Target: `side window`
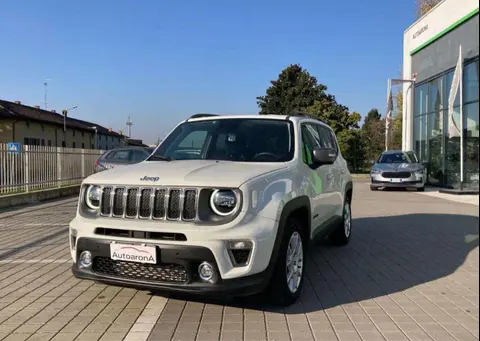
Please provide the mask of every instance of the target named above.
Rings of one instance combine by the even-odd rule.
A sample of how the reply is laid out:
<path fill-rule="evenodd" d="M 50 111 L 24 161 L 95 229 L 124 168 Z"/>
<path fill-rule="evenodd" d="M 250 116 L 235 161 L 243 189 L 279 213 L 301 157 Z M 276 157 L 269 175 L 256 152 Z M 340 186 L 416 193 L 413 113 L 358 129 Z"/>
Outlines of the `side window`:
<path fill-rule="evenodd" d="M 194 131 L 190 133 L 179 143 L 178 147 L 181 148 L 202 149 L 206 140 L 207 136 L 207 131 Z"/>
<path fill-rule="evenodd" d="M 413 163 L 419 163 L 419 161 L 415 153 L 411 152 L 408 152 L 406 153 L 412 164 Z"/>
<path fill-rule="evenodd" d="M 336 154 L 340 153 L 339 152 L 339 147 L 337 143 L 336 137 L 333 131 L 330 130 L 330 135 L 333 146 L 334 151 L 335 149 Z"/>
<path fill-rule="evenodd" d="M 322 142 L 321 137 L 318 130 L 317 129 L 314 124 L 307 124 L 305 125 L 309 135 L 310 135 L 314 148 L 321 148 L 322 146 Z"/>
<path fill-rule="evenodd" d="M 130 151 L 128 150 L 116 150 L 118 151 L 111 152 L 106 158 L 111 161 L 120 162 L 128 162 L 130 159 Z"/>
<path fill-rule="evenodd" d="M 312 166 L 313 164 L 312 154 L 314 149 L 320 147 L 318 131 L 310 124 L 301 124 L 302 138 L 302 152 L 303 162 L 309 166 Z"/>
<path fill-rule="evenodd" d="M 320 136 L 322 148 L 329 148 L 335 150 L 335 153 L 339 154 L 338 153 L 338 147 L 336 143 L 336 141 L 331 130 L 320 125 L 316 125 Z"/>
<path fill-rule="evenodd" d="M 147 153 L 140 150 L 133 150 L 132 153 L 132 161 L 138 163 L 144 161 L 148 156 L 148 154 Z"/>

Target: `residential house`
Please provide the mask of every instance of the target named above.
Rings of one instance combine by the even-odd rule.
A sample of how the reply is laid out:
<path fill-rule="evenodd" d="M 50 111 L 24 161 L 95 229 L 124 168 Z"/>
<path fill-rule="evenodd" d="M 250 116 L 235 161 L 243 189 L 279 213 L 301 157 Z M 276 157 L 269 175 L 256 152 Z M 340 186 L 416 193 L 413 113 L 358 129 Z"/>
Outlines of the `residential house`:
<path fill-rule="evenodd" d="M 70 118 L 73 120 L 85 125 L 94 131 L 94 148 L 103 150 L 107 150 L 127 145 L 127 139 L 122 133 L 114 132 L 112 128 L 107 128 L 96 123 L 88 122 L 90 121 L 81 120 L 74 118 Z"/>
<path fill-rule="evenodd" d="M 50 111 L 44 110 L 37 106 L 32 107 L 22 104 L 20 101 L 12 102 L 0 100 L 0 143 L 17 142 L 26 145 L 51 146 L 77 148 L 91 148 L 94 143 L 95 131 L 89 127 L 74 120 L 67 118 L 64 123 L 64 116 L 54 110 Z"/>
<path fill-rule="evenodd" d="M 119 133 L 95 123 L 77 119 L 69 116 L 65 117 L 54 110 L 49 111 L 42 109 L 38 106 L 33 107 L 25 105 L 18 101 L 12 102 L 0 100 L 0 143 L 17 142 L 26 145 L 53 146 L 62 147 L 106 150 L 126 145 L 126 137 Z"/>

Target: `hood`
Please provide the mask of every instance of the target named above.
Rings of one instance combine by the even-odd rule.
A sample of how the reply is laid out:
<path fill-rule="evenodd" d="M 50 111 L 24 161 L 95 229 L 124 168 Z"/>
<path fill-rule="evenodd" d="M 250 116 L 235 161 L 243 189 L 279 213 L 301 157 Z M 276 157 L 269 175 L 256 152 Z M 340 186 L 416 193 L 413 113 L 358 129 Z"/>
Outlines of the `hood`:
<path fill-rule="evenodd" d="M 208 160 L 177 160 L 169 162 L 163 161 L 146 161 L 139 163 L 122 167 L 116 167 L 110 170 L 103 171 L 90 176 L 85 181 L 84 183 L 112 185 L 154 186 L 209 186 L 230 187 L 235 188 L 240 186 L 247 181 L 257 176 L 267 173 L 286 168 L 286 163 L 254 163 Z"/>
<path fill-rule="evenodd" d="M 424 169 L 422 165 L 417 163 L 390 163 L 382 164 L 376 163 L 373 168 L 382 171 L 408 171 L 412 172 L 420 170 Z"/>

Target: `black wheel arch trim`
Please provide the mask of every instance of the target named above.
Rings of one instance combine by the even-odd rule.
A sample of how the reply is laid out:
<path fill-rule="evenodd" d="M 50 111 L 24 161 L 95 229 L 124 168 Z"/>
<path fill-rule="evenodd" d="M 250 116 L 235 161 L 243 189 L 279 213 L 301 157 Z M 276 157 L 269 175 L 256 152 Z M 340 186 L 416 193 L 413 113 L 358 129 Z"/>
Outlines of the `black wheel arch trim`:
<path fill-rule="evenodd" d="M 308 218 L 307 235 L 306 237 L 310 238 L 311 230 L 311 211 L 310 200 L 308 196 L 300 196 L 293 199 L 286 204 L 283 209 L 279 220 L 277 232 L 269 264 L 267 268 L 268 277 L 270 278 L 274 271 L 277 262 L 281 244 L 283 239 L 286 225 L 288 218 L 292 213 L 298 209 L 306 209 L 308 212 Z"/>
<path fill-rule="evenodd" d="M 345 192 L 344 190 L 345 196 L 347 192 L 350 191 L 352 192 L 352 198 L 353 196 L 353 183 L 352 181 L 348 181 L 346 185 L 345 186 Z M 350 199 L 352 199 L 351 197 Z"/>

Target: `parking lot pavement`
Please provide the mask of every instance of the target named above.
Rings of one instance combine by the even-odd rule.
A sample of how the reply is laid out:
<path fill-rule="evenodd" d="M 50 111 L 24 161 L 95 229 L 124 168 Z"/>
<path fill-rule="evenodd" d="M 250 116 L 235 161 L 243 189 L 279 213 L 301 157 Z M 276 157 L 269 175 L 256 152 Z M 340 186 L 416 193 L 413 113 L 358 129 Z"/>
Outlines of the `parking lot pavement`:
<path fill-rule="evenodd" d="M 234 302 L 212 302 L 190 297 L 165 297 L 145 291 L 110 286 L 75 279 L 71 276 L 66 226 L 75 214 L 76 199 L 69 199 L 0 214 L 0 340 L 88 340 L 272 340 L 373 340 L 411 340 L 467 341 L 479 339 L 479 289 L 478 206 L 458 203 L 410 192 L 370 192 L 366 182 L 360 180 L 355 182 L 353 239 L 348 247 L 331 247 L 327 242 L 312 249 L 306 269 L 308 274 L 300 302 L 286 309 L 277 309 L 266 306 L 253 299 Z"/>

